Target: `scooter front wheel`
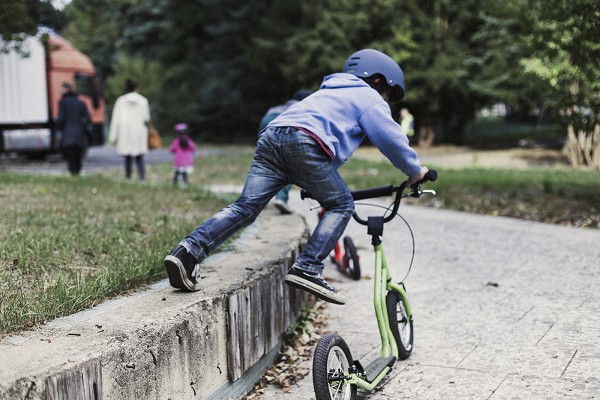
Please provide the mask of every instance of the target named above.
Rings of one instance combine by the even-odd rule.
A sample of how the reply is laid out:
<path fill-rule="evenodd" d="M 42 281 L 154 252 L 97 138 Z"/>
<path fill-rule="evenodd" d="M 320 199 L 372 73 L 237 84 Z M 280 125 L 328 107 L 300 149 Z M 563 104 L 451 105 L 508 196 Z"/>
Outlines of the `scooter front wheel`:
<path fill-rule="evenodd" d="M 346 378 L 353 363 L 352 357 L 349 349 L 345 341 L 338 335 L 332 334 L 322 336 L 316 347 L 313 359 L 313 382 L 316 398 L 318 400 L 355 400 L 357 391 L 356 385 L 346 383 Z"/>

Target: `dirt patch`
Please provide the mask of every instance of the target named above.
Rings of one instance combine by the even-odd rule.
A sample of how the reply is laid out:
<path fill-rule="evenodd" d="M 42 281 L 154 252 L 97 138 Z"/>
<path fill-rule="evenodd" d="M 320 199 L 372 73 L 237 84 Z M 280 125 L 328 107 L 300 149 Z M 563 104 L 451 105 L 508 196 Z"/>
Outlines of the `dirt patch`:
<path fill-rule="evenodd" d="M 435 167 L 452 168 L 464 168 L 471 167 L 494 168 L 524 169 L 531 168 L 564 168 L 569 167 L 568 161 L 560 150 L 540 148 L 523 148 L 483 150 L 449 145 L 442 145 L 430 147 L 414 147 L 424 165 Z M 363 146 L 354 154 L 358 157 L 371 160 L 384 160 L 385 158 L 376 147 L 369 146 Z"/>

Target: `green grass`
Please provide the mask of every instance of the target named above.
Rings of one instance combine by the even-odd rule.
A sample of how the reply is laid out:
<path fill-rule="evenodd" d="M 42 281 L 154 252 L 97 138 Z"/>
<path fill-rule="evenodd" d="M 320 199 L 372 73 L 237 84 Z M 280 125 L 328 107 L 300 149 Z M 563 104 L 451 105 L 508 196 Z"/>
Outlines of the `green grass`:
<path fill-rule="evenodd" d="M 120 169 L 108 170 L 96 175 L 73 178 L 0 173 L 0 221 L 0 336 L 89 307 L 111 296 L 141 287 L 164 277 L 162 258 L 173 246 L 206 218 L 231 201 L 232 197 L 215 196 L 203 188 L 202 184 L 243 183 L 252 157 L 252 148 L 232 148 L 225 154 L 197 159 L 189 190 L 174 190 L 171 184 L 172 168 L 171 164 L 147 165 L 147 183 L 125 182 Z M 600 221 L 600 173 L 567 169 L 504 170 L 500 169 L 439 169 L 439 180 L 426 186 L 438 190 L 438 196 L 417 203 L 431 206 L 494 215 L 503 215 L 540 221 L 598 228 Z M 354 158 L 339 170 L 352 189 L 402 183 L 403 175 L 388 163 Z"/>
<path fill-rule="evenodd" d="M 165 254 L 204 219 L 227 204 L 225 199 L 218 198 L 203 189 L 173 190 L 169 181 L 171 172 L 170 167 L 161 184 L 158 180 L 144 184 L 137 182 L 128 183 L 110 176 L 91 176 L 78 178 L 17 175 L 1 173 L 0 218 L 3 222 L 0 231 L 0 334 L 17 330 L 94 305 L 102 299 L 154 281 L 164 276 L 162 261 Z M 161 174 L 156 170 L 152 172 L 156 180 Z"/>
<path fill-rule="evenodd" d="M 217 154 L 196 158 L 194 165 L 194 171 L 191 175 L 191 183 L 196 184 L 207 185 L 220 183 L 221 184 L 243 184 L 252 160 L 253 153 L 253 149 L 247 146 L 229 146 L 225 147 L 206 147 L 210 150 L 220 149 L 224 151 Z M 174 167 L 169 163 L 149 165 L 148 178 L 151 182 L 164 182 L 169 181 L 172 177 Z M 123 171 L 119 169 L 103 171 L 104 176 L 119 178 L 123 175 Z"/>
<path fill-rule="evenodd" d="M 424 205 L 483 214 L 507 216 L 542 222 L 596 228 L 600 227 L 600 172 L 559 168 L 521 170 L 472 168 L 460 169 L 437 168 L 439 173 L 438 181 L 425 185 L 437 191 L 437 197 L 420 200 L 408 200 Z M 359 159 L 352 159 L 339 170 L 351 189 L 401 183 L 403 176 L 386 162 L 376 162 Z"/>

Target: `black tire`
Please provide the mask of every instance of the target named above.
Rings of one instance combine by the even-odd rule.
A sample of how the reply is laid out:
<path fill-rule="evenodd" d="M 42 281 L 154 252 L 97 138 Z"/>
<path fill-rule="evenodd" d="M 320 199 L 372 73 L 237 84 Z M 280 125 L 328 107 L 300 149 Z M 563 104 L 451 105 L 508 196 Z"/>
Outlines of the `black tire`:
<path fill-rule="evenodd" d="M 350 237 L 345 237 L 343 241 L 345 252 L 344 256 L 347 260 L 347 265 L 348 267 L 347 272 L 349 276 L 356 280 L 360 280 L 361 274 L 359 259 L 356 247 Z"/>
<path fill-rule="evenodd" d="M 41 152 L 36 152 L 26 153 L 26 158 L 27 160 L 40 161 L 45 159 L 49 153 L 48 152 L 40 151 Z"/>
<path fill-rule="evenodd" d="M 350 385 L 341 380 L 330 381 L 331 377 L 347 375 L 353 363 L 351 353 L 345 341 L 339 336 L 335 334 L 328 334 L 320 338 L 316 347 L 313 359 L 313 384 L 316 397 L 316 400 L 355 400 L 357 391 L 356 385 Z"/>
<path fill-rule="evenodd" d="M 400 294 L 394 291 L 388 291 L 386 298 L 386 302 L 389 324 L 397 345 L 400 360 L 404 360 L 410 357 L 413 347 L 414 332 L 412 319 L 409 321 L 405 307 Z"/>

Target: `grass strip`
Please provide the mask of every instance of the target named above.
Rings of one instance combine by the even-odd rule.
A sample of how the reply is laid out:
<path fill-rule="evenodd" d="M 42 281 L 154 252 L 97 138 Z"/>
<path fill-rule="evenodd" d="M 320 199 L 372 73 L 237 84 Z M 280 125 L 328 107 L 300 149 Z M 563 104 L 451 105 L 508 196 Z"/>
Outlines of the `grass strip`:
<path fill-rule="evenodd" d="M 417 204 L 482 214 L 513 217 L 541 222 L 593 228 L 600 228 L 600 173 L 595 171 L 559 168 L 537 169 L 524 169 L 470 168 L 458 169 L 436 168 L 440 175 L 436 182 L 428 183 L 425 187 L 437 190 L 437 197 L 418 200 Z M 351 189 L 397 184 L 406 178 L 386 161 L 369 161 L 361 159 L 352 159 L 339 170 Z"/>
<path fill-rule="evenodd" d="M 108 176 L 64 177 L 35 176 L 0 173 L 0 204 L 0 221 L 0 334 L 5 334 L 92 306 L 105 298 L 137 288 L 165 276 L 161 261 L 168 251 L 203 220 L 224 206 L 228 201 L 200 188 L 177 190 L 171 186 L 168 177 L 164 177 L 163 184 L 128 182 Z"/>

